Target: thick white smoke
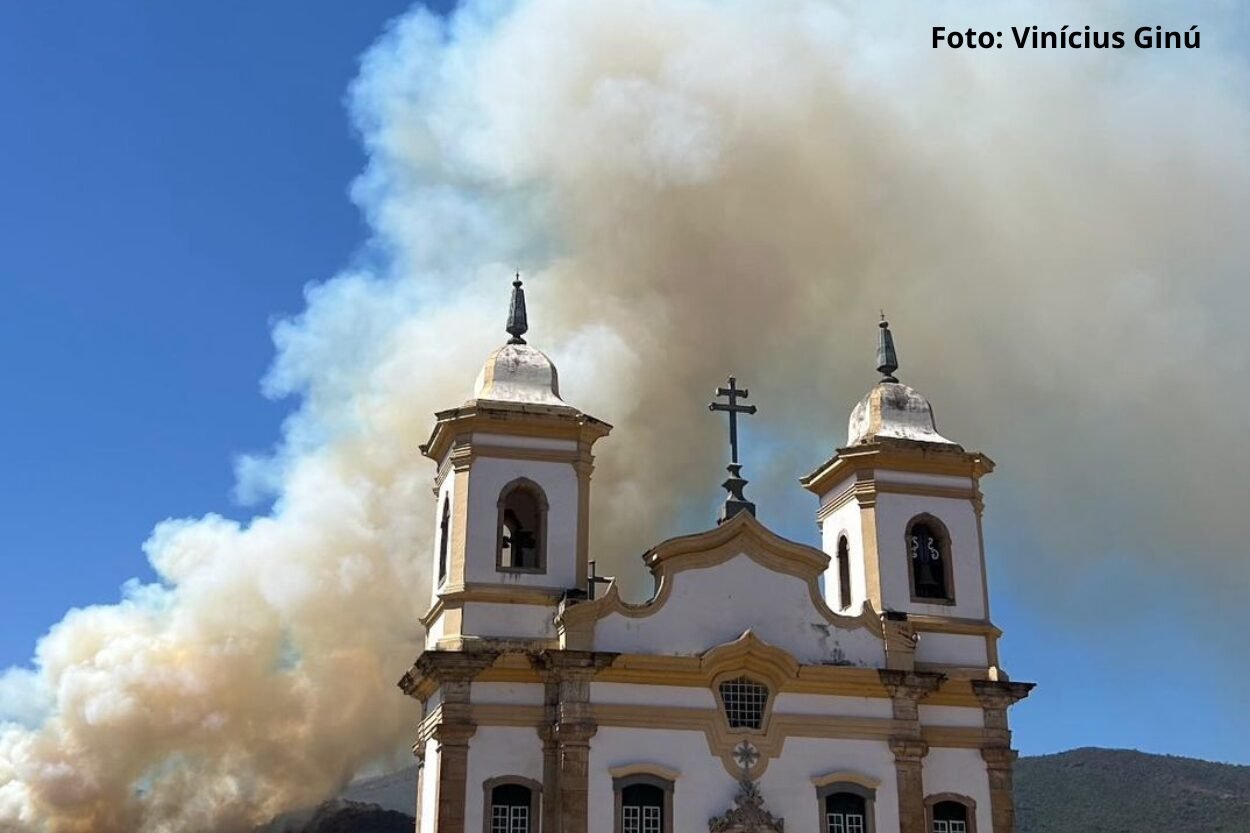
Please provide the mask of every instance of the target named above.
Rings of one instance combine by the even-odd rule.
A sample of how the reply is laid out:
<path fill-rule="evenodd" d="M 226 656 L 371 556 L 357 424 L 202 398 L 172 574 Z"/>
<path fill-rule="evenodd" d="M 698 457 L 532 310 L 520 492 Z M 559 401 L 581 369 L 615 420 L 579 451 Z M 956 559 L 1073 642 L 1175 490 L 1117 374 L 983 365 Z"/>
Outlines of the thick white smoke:
<path fill-rule="evenodd" d="M 990 452 L 1013 474 L 994 510 L 1010 518 L 1020 542 L 1070 562 L 1125 548 L 1158 565 L 1183 554 L 1188 579 L 1212 588 L 1246 586 L 1245 550 L 1250 452 L 1246 439 L 1248 344 L 1236 319 L 1247 303 L 1250 114 L 1243 62 L 1220 44 L 1220 6 L 1026 2 L 990 6 L 766 0 L 486 0 L 466 4 L 449 23 L 417 10 L 397 21 L 365 58 L 350 101 L 371 161 L 353 191 L 387 265 L 340 275 L 309 291 L 306 313 L 279 326 L 269 392 L 302 397 L 277 453 L 240 465 L 242 493 L 274 493 L 274 511 L 243 525 L 214 516 L 159 524 L 145 547 L 162 583 L 132 587 L 119 605 L 73 611 L 39 643 L 35 669 L 0 677 L 0 715 L 18 720 L 0 731 L 0 829 L 97 832 L 238 830 L 330 794 L 364 764 L 404 750 L 416 716 L 394 685 L 419 648 L 432 517 L 429 464 L 416 453 L 436 410 L 465 400 L 480 359 L 499 342 L 511 269 L 528 273 L 533 341 L 557 359 L 567 400 L 618 426 L 601 446 L 594 501 L 594 556 L 624 572 L 635 555 L 686 517 L 710 519 L 722 450 L 704 403 L 729 369 L 746 378 L 761 409 L 747 471 L 764 520 L 803 530 L 812 508 L 793 480 L 842 442 L 848 410 L 869 384 L 875 310 L 884 303 L 896 326 L 904 378 L 933 397 L 945 433 Z M 1091 26 L 1119 30 L 1157 22 L 1178 29 L 1202 23 L 1203 49 L 1189 52 L 934 52 L 927 27 Z"/>

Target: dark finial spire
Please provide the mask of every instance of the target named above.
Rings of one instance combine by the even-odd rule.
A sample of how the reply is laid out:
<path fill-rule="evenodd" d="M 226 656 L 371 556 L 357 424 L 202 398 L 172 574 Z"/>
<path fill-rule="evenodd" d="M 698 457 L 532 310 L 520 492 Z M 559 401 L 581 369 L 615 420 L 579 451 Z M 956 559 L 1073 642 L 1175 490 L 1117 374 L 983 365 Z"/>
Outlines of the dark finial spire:
<path fill-rule="evenodd" d="M 506 330 L 511 335 L 508 344 L 525 344 L 526 342 L 523 336 L 528 330 L 527 315 L 524 292 L 518 271 L 512 285 L 513 287 Z"/>
<path fill-rule="evenodd" d="M 884 377 L 879 381 L 897 383 L 898 379 L 893 374 L 898 368 L 898 360 L 888 322 L 882 310 L 879 328 L 877 350 L 877 369 Z"/>

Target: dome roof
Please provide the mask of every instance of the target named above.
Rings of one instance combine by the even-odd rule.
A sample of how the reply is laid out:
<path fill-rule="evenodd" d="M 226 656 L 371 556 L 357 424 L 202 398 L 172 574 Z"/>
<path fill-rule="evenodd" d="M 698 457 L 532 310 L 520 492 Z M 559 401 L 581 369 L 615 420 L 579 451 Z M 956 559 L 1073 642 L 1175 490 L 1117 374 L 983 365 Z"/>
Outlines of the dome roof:
<path fill-rule="evenodd" d="M 556 407 L 572 410 L 559 396 L 558 373 L 554 364 L 546 354 L 527 344 L 523 336 L 529 330 L 524 292 L 519 274 L 514 279 L 506 330 L 510 337 L 509 341 L 489 355 L 475 381 L 473 401 L 495 402 Z"/>
<path fill-rule="evenodd" d="M 893 375 L 899 365 L 893 338 L 883 312 L 879 327 L 877 351 L 877 370 L 884 376 L 878 383 L 853 409 L 848 426 L 848 447 L 873 442 L 882 439 L 895 439 L 952 445 L 956 444 L 939 434 L 936 429 L 932 407 L 926 398 L 917 391 L 901 382 Z"/>
<path fill-rule="evenodd" d="M 479 400 L 568 407 L 559 396 L 558 373 L 556 367 L 548 356 L 539 350 L 525 343 L 509 343 L 491 352 L 477 377 L 474 388 L 474 399 Z"/>
<path fill-rule="evenodd" d="M 873 442 L 885 438 L 954 445 L 952 441 L 939 434 L 936 428 L 932 406 L 924 396 L 909 386 L 897 382 L 881 381 L 854 407 L 849 420 L 847 446 L 853 446 Z"/>

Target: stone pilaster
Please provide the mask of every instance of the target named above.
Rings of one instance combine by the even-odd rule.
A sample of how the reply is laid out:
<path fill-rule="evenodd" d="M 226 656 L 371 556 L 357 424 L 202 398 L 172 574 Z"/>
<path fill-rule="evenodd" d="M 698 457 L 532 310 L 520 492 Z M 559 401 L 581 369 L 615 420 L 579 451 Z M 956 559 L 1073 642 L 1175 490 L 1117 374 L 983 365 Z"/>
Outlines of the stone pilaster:
<path fill-rule="evenodd" d="M 543 785 L 542 808 L 545 833 L 558 833 L 559 829 L 560 796 L 559 785 L 559 748 L 549 728 L 539 734 L 543 743 L 542 751 L 543 759 Z"/>
<path fill-rule="evenodd" d="M 441 833 L 466 833 L 464 821 L 467 796 L 467 769 L 470 739 L 476 731 L 470 703 L 471 680 L 494 662 L 498 653 L 489 651 L 473 652 L 427 651 L 416 659 L 413 690 L 427 691 L 430 687 L 420 685 L 420 681 L 432 682 L 442 697 L 437 709 L 438 718 L 431 735 L 437 742 L 439 764 L 434 828 Z"/>
<path fill-rule="evenodd" d="M 923 774 L 923 760 L 929 749 L 923 739 L 918 708 L 920 701 L 938 688 L 944 679 L 944 675 L 889 669 L 879 671 L 881 681 L 891 697 L 894 722 L 894 728 L 889 744 L 895 758 L 900 833 L 926 833 Z"/>
<path fill-rule="evenodd" d="M 1015 819 L 1013 773 L 1013 765 L 1018 753 L 1007 747 L 983 747 L 980 752 L 986 764 L 991 803 L 992 833 L 1015 833 Z"/>
<path fill-rule="evenodd" d="M 586 833 L 588 825 L 588 782 L 590 739 L 597 730 L 597 725 L 582 723 L 565 725 L 556 729 L 555 736 L 558 746 L 559 812 L 559 824 L 558 833 Z"/>
<path fill-rule="evenodd" d="M 559 651 L 545 651 L 534 657 L 533 662 L 547 676 L 549 732 L 556 797 L 556 812 L 546 816 L 546 833 L 586 833 L 588 824 L 588 781 L 590 740 L 598 729 L 590 701 L 590 682 L 597 671 L 611 664 L 617 654 L 600 652 L 563 650 Z M 548 752 L 545 748 L 544 762 L 546 768 Z"/>
<path fill-rule="evenodd" d="M 899 833 L 926 833 L 923 776 L 923 760 L 928 751 L 928 745 L 923 741 L 900 737 L 892 737 L 889 742 L 890 748 L 895 757 L 896 781 L 898 795 Z"/>
<path fill-rule="evenodd" d="M 1015 833 L 1015 819 L 1013 779 L 1013 764 L 1018 754 L 1011 748 L 1011 735 L 1008 725 L 1007 708 L 1027 696 L 1033 687 L 1031 683 L 988 681 L 972 681 L 973 690 L 983 709 L 984 738 L 981 753 L 986 765 L 991 801 L 992 833 Z"/>
<path fill-rule="evenodd" d="M 434 731 L 434 737 L 438 743 L 439 765 L 436 808 L 435 829 L 441 833 L 465 833 L 465 804 L 467 800 L 467 767 L 469 748 L 469 740 L 476 730 L 476 725 L 456 725 L 440 724 Z"/>

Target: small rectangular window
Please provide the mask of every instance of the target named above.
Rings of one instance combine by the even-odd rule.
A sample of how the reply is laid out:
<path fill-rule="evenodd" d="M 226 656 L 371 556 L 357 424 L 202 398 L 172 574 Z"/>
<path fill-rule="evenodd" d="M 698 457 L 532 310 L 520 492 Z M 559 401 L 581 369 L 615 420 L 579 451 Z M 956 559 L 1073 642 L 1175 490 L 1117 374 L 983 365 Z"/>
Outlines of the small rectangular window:
<path fill-rule="evenodd" d="M 827 822 L 827 833 L 865 833 L 864 816 L 857 814 L 829 813 L 826 818 Z"/>
<path fill-rule="evenodd" d="M 720 684 L 719 688 L 728 724 L 731 729 L 750 729 L 757 730 L 761 728 L 764 714 L 768 701 L 769 691 L 767 687 L 745 677 L 739 677 Z"/>
<path fill-rule="evenodd" d="M 614 789 L 617 794 L 619 813 L 616 831 L 620 833 L 672 833 L 671 808 L 671 782 L 652 776 L 637 775 L 614 779 Z"/>

